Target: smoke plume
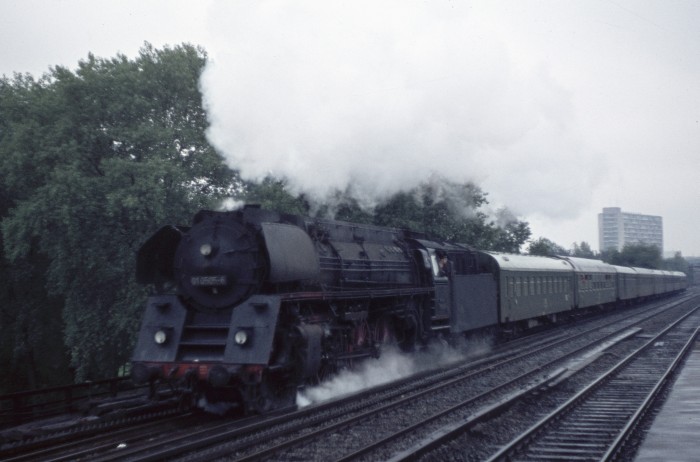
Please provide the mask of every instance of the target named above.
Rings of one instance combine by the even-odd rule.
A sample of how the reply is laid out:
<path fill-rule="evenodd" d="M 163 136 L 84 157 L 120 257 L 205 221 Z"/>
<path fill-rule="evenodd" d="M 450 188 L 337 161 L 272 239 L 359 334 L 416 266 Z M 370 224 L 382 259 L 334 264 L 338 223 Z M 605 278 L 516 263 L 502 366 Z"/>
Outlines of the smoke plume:
<path fill-rule="evenodd" d="M 269 175 L 287 179 L 291 191 L 322 199 L 337 190 L 351 190 L 361 203 L 370 204 L 395 192 L 409 190 L 436 174 L 458 183 L 475 182 L 486 190 L 495 206 L 505 205 L 520 214 L 536 211 L 551 215 L 566 214 L 588 199 L 577 192 L 589 188 L 594 179 L 582 165 L 581 147 L 570 127 L 572 109 L 567 91 L 556 83 L 543 63 L 520 60 L 512 42 L 485 5 L 442 2 L 357 2 L 240 2 L 216 4 L 211 26 L 216 45 L 200 81 L 210 119 L 209 140 L 224 154 L 231 168 L 238 169 L 245 180 L 259 180 Z M 552 187 L 562 192 L 561 201 L 551 201 Z"/>

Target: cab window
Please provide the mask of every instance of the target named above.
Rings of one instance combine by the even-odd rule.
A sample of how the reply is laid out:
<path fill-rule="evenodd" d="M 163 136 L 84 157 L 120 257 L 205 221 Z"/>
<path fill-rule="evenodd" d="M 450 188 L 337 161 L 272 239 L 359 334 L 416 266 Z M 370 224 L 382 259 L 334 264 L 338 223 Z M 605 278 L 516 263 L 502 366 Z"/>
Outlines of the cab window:
<path fill-rule="evenodd" d="M 432 269 L 432 271 L 434 278 L 444 279 L 448 279 L 446 277 L 441 275 L 438 259 L 437 255 L 434 249 L 429 249 L 430 260 Z"/>

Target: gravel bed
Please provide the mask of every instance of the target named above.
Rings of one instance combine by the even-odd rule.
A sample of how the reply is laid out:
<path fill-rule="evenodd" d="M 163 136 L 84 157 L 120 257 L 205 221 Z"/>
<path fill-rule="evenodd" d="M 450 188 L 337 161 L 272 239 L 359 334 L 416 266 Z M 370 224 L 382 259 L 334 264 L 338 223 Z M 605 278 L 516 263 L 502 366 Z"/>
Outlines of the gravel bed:
<path fill-rule="evenodd" d="M 553 411 L 583 388 L 606 372 L 620 360 L 648 341 L 647 334 L 636 336 L 626 341 L 616 344 L 596 361 L 557 386 L 531 395 L 522 400 L 495 419 L 479 425 L 469 432 L 423 458 L 423 460 L 449 460 L 472 461 L 487 459 L 499 449 Z M 676 319 L 677 315 L 667 314 L 644 324 L 645 332 L 660 331 L 672 319 Z"/>

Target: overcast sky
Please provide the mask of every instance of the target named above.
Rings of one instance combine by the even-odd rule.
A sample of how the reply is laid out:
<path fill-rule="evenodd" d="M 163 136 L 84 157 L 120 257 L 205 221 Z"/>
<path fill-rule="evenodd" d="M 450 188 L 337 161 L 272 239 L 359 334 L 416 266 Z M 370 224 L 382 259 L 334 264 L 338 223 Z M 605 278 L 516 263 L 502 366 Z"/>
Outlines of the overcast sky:
<path fill-rule="evenodd" d="M 471 1 L 440 2 L 378 1 L 329 2 L 199 1 L 54 1 L 0 0 L 0 74 L 30 73 L 38 77 L 57 64 L 73 69 L 89 52 L 108 59 L 120 52 L 134 58 L 145 40 L 158 47 L 186 42 L 203 46 L 211 58 L 201 83 L 211 120 L 210 141 L 248 178 L 258 178 L 270 172 L 288 177 L 295 188 L 321 196 L 334 187 L 350 187 L 369 201 L 411 186 L 435 173 L 456 181 L 473 181 L 487 191 L 492 207 L 506 206 L 531 224 L 534 238 L 544 236 L 567 248 L 583 240 L 598 248 L 597 215 L 606 205 L 664 218 L 664 250 L 700 256 L 700 2 L 691 0 Z"/>

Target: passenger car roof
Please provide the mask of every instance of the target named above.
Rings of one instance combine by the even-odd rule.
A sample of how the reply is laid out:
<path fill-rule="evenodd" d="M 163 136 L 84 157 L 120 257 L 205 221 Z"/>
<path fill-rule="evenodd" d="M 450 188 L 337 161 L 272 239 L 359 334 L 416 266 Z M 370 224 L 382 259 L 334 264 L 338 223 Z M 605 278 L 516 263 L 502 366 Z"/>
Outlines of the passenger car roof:
<path fill-rule="evenodd" d="M 483 251 L 477 253 L 488 256 L 498 265 L 500 269 L 507 270 L 522 270 L 545 271 L 568 272 L 572 272 L 572 266 L 567 262 L 557 258 L 538 256 L 511 254 Z"/>
<path fill-rule="evenodd" d="M 557 257 L 569 262 L 577 271 L 582 272 L 613 273 L 617 272 L 613 266 L 600 260 L 596 260 L 577 257 L 567 257 Z"/>

